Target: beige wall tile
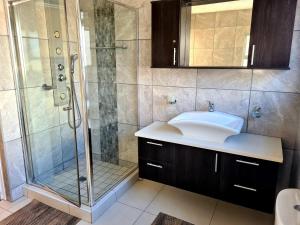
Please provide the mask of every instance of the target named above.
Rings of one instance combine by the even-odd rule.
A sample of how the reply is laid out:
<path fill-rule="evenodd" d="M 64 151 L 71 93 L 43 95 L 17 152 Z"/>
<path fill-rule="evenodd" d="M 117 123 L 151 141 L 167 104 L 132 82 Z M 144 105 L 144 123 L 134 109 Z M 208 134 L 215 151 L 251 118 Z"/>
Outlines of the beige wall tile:
<path fill-rule="evenodd" d="M 35 175 L 39 175 L 52 169 L 62 163 L 62 152 L 60 138 L 60 127 L 57 127 L 33 134 L 29 136 L 30 140 L 32 157 L 33 159 L 33 167 Z"/>
<path fill-rule="evenodd" d="M 23 76 L 23 83 L 24 87 L 36 87 L 40 86 L 40 87 L 44 84 L 52 85 L 51 69 L 50 60 L 48 40 L 39 39 L 33 38 L 22 38 L 22 43 L 24 51 L 24 60 L 26 72 Z M 32 46 L 36 46 L 33 49 Z"/>
<path fill-rule="evenodd" d="M 214 45 L 214 49 L 223 49 L 234 48 L 235 46 L 235 40 L 236 28 L 234 27 L 224 27 L 222 28 L 216 28 L 215 33 Z"/>
<path fill-rule="evenodd" d="M 38 87 L 36 88 L 28 88 L 24 90 L 25 98 L 26 110 L 26 114 L 28 122 L 29 129 L 29 133 L 39 132 L 59 125 L 60 122 L 59 111 L 58 107 L 54 106 L 53 91 L 45 91 Z"/>
<path fill-rule="evenodd" d="M 213 50 L 211 49 L 208 50 L 204 49 L 194 49 L 194 56 L 192 64 L 189 65 L 206 66 L 212 66 L 213 64 Z"/>
<path fill-rule="evenodd" d="M 196 69 L 153 69 L 153 85 L 167 86 L 188 87 L 196 87 L 196 83 L 197 71 Z"/>
<path fill-rule="evenodd" d="M 89 98 L 88 111 L 88 115 L 90 119 L 99 119 L 100 114 L 99 109 L 99 104 L 98 87 L 98 83 L 88 83 L 88 94 Z"/>
<path fill-rule="evenodd" d="M 4 6 L 3 1 L 0 1 L 0 35 L 6 35 L 8 34 L 7 29 L 6 19 Z"/>
<path fill-rule="evenodd" d="M 137 73 L 138 57 L 137 42 L 136 40 L 134 41 L 124 41 L 120 42 L 119 40 L 116 44 L 119 45 L 123 45 L 127 46 L 127 49 L 117 49 L 116 52 L 116 65 L 117 83 L 136 84 L 137 82 Z"/>
<path fill-rule="evenodd" d="M 235 44 L 235 48 L 240 47 L 244 48 L 246 43 L 247 37 L 248 36 L 250 35 L 250 26 L 239 26 L 237 27 L 236 27 Z"/>
<path fill-rule="evenodd" d="M 142 127 L 149 125 L 153 122 L 153 93 L 152 86 L 148 86 L 140 85 L 138 87 L 138 101 L 139 111 L 139 126 Z"/>
<path fill-rule="evenodd" d="M 137 11 L 138 10 L 129 8 L 120 5 L 114 4 L 114 8 L 115 12 L 114 11 L 115 23 L 115 36 L 116 40 L 132 40 L 137 39 Z"/>
<path fill-rule="evenodd" d="M 118 117 L 118 122 L 121 123 L 134 125 L 138 125 L 138 108 L 137 110 L 138 102 L 137 96 L 138 94 L 137 85 L 118 84 L 117 87 L 117 91 Z"/>
<path fill-rule="evenodd" d="M 250 90 L 251 85 L 252 71 L 253 70 L 249 70 L 227 69 L 200 69 L 198 70 L 197 83 L 197 87 L 200 88 L 206 88 L 227 89 L 248 90 Z"/>
<path fill-rule="evenodd" d="M 7 169 L 10 188 L 14 188 L 25 183 L 26 182 L 25 171 L 23 154 L 22 147 L 21 139 L 15 139 L 17 140 L 10 141 L 5 143 L 5 149 L 4 147 L 6 161 L 7 163 Z"/>
<path fill-rule="evenodd" d="M 138 151 L 137 146 L 138 148 L 137 137 L 133 134 L 138 130 L 137 126 L 135 126 L 124 124 L 118 124 L 118 132 L 119 159 L 124 160 L 130 162 L 137 163 L 138 161 Z"/>
<path fill-rule="evenodd" d="M 214 47 L 214 36 L 215 32 L 214 29 L 198 29 L 194 30 L 194 45 L 190 47 L 198 49 L 213 49 Z"/>
<path fill-rule="evenodd" d="M 206 13 L 204 14 L 197 14 L 196 17 L 195 25 L 195 29 L 202 29 L 215 28 L 216 18 L 216 13 Z"/>
<path fill-rule="evenodd" d="M 209 110 L 208 109 L 208 101 L 212 101 L 215 105 L 215 109 L 218 111 L 227 113 L 243 117 L 243 118 L 247 120 L 249 103 L 250 91 L 227 90 L 213 89 L 199 89 L 198 87 L 197 92 L 196 110 L 205 111 Z"/>
<path fill-rule="evenodd" d="M 78 41 L 77 22 L 77 21 L 76 2 L 72 0 L 68 0 L 70 1 L 66 1 L 67 8 L 68 26 L 69 41 L 76 42 Z"/>
<path fill-rule="evenodd" d="M 139 8 L 139 39 L 151 39 L 151 4 L 149 0 L 146 0 L 142 6 L 143 7 Z"/>
<path fill-rule="evenodd" d="M 22 32 L 22 36 L 27 37 L 35 37 L 44 38 L 44 39 L 48 37 L 46 20 L 45 7 L 44 1 L 40 0 L 36 0 L 38 1 L 32 1 L 26 2 L 17 6 L 15 11 L 16 15 L 20 18 L 20 28 Z"/>
<path fill-rule="evenodd" d="M 0 66 L 1 70 L 0 75 L 0 90 L 7 90 L 14 89 L 14 82 L 12 68 L 12 63 L 11 59 L 9 42 L 8 40 L 8 36 L 0 36 Z"/>
<path fill-rule="evenodd" d="M 295 147 L 297 135 L 297 125 L 299 121 L 300 100 L 300 96 L 299 94 L 271 92 L 259 92 L 253 91 L 251 94 L 250 113 L 254 107 L 258 106 L 262 108 L 262 118 L 254 118 L 249 115 L 248 124 L 248 132 L 268 136 L 281 137 L 283 140 L 284 147 L 290 149 L 294 149 Z"/>
<path fill-rule="evenodd" d="M 217 12 L 216 15 L 216 22 L 215 27 L 232 27 L 236 26 L 237 22 L 238 11 L 224 11 L 222 12 Z"/>
<path fill-rule="evenodd" d="M 185 88 L 171 87 L 167 87 L 153 86 L 153 121 L 167 121 L 179 114 L 183 112 L 191 111 L 195 111 L 195 106 L 196 88 Z M 172 97 L 174 96 L 178 103 L 171 105 L 168 101 L 168 97 Z"/>
<path fill-rule="evenodd" d="M 139 84 L 150 85 L 152 84 L 152 78 L 151 59 L 151 40 L 139 40 L 139 63 L 138 68 L 139 66 L 138 73 L 138 82 Z"/>
<path fill-rule="evenodd" d="M 251 25 L 252 13 L 252 9 L 250 10 L 240 10 L 238 11 L 237 26 L 249 26 Z"/>
<path fill-rule="evenodd" d="M 228 67 L 232 66 L 234 57 L 234 49 L 232 48 L 230 49 L 220 49 L 214 50 L 213 55 L 213 65 L 216 66 L 228 66 Z"/>
<path fill-rule="evenodd" d="M 0 91 L 0 100 L 1 98 L 0 105 L 0 114 L 3 133 L 3 141 L 6 142 L 20 138 L 20 133 L 18 115 L 16 97 L 15 91 L 13 90 L 9 90 L 11 91 Z"/>

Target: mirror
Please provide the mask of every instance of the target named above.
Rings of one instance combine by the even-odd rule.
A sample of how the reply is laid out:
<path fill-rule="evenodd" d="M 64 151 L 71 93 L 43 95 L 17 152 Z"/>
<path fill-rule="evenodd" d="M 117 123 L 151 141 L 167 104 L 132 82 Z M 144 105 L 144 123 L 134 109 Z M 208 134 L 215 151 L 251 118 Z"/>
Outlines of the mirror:
<path fill-rule="evenodd" d="M 248 63 L 248 59 L 250 36 L 251 25 L 253 4 L 253 0 L 203 0 L 191 1 L 182 0 L 181 5 L 180 40 L 180 66 L 189 67 L 247 67 Z"/>

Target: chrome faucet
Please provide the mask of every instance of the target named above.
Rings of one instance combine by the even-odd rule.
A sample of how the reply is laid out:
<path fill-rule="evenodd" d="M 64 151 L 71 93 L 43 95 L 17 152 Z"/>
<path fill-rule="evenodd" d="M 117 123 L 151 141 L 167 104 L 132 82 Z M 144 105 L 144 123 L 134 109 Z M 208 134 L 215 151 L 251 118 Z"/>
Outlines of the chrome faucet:
<path fill-rule="evenodd" d="M 214 112 L 215 110 L 215 106 L 213 102 L 209 101 L 208 100 L 209 105 L 208 106 L 208 111 L 210 112 Z"/>

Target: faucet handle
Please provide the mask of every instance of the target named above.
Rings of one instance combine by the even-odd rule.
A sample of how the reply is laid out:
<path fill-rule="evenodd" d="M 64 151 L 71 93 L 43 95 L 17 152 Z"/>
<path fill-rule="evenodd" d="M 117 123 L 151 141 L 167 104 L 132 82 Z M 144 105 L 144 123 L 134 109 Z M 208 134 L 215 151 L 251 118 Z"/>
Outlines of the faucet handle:
<path fill-rule="evenodd" d="M 210 112 L 214 112 L 215 110 L 215 106 L 213 102 L 209 101 L 208 102 L 209 106 L 208 104 L 208 111 Z"/>

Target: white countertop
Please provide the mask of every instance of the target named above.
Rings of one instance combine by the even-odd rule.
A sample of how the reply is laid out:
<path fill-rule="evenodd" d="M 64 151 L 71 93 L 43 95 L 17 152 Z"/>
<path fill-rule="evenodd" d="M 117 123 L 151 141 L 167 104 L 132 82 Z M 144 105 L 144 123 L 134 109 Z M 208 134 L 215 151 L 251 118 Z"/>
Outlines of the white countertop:
<path fill-rule="evenodd" d="M 281 139 L 279 138 L 243 133 L 230 137 L 222 144 L 215 143 L 196 140 L 183 136 L 179 130 L 163 122 L 155 122 L 150 125 L 146 127 L 135 133 L 135 136 L 145 138 L 163 141 L 168 142 L 195 147 L 238 155 L 271 161 L 281 163 L 283 163 L 283 153 Z"/>

